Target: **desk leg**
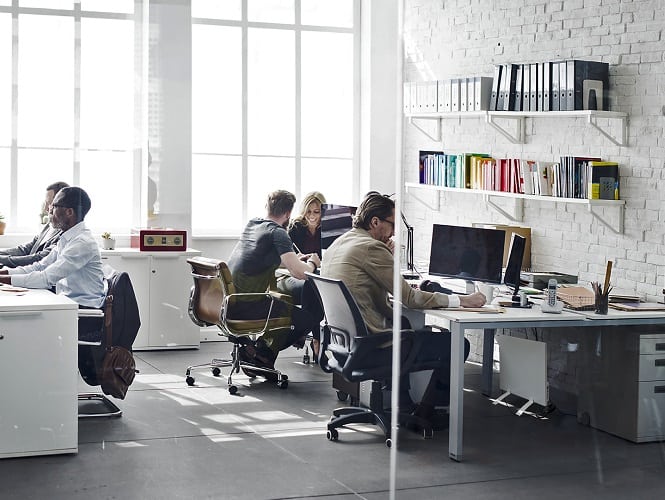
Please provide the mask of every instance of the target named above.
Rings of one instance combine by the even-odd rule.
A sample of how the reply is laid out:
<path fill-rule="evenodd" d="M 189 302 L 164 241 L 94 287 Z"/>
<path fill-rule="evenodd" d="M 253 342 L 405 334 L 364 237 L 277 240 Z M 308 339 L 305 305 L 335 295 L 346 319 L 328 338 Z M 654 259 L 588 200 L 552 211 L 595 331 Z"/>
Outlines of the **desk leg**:
<path fill-rule="evenodd" d="M 454 460 L 458 461 L 462 461 L 463 437 L 463 396 L 464 374 L 464 329 L 460 323 L 451 321 L 450 325 L 451 335 L 451 359 L 450 394 L 449 419 L 449 457 Z"/>
<path fill-rule="evenodd" d="M 484 329 L 483 344 L 482 366 L 481 385 L 481 391 L 483 395 L 490 397 L 492 393 L 493 369 L 494 339 L 495 333 L 495 329 Z"/>

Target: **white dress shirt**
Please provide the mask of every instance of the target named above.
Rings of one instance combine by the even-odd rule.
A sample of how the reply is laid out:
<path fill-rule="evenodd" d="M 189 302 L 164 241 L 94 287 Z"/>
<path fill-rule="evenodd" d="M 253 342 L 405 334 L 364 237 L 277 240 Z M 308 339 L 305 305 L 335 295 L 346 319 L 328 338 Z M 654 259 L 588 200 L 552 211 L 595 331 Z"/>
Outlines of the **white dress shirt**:
<path fill-rule="evenodd" d="M 8 269 L 12 285 L 21 286 L 29 288 L 48 289 L 56 286 L 56 293 L 65 295 L 80 305 L 99 308 L 104 302 L 105 294 L 101 259 L 98 245 L 92 234 L 82 221 L 63 233 L 56 247 L 43 259 L 30 265 L 12 269 Z"/>

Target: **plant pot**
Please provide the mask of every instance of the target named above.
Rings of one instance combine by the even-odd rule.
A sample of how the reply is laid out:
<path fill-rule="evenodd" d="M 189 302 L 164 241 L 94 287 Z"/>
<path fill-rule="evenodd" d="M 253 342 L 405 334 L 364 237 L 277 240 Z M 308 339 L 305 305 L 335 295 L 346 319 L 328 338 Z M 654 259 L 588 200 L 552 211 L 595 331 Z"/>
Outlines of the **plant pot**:
<path fill-rule="evenodd" d="M 4 221 L 0 221 L 0 235 L 3 235 L 6 227 L 6 223 Z"/>
<path fill-rule="evenodd" d="M 116 243 L 115 239 L 111 238 L 106 238 L 102 239 L 102 248 L 106 250 L 113 250 L 115 247 L 115 243 Z"/>

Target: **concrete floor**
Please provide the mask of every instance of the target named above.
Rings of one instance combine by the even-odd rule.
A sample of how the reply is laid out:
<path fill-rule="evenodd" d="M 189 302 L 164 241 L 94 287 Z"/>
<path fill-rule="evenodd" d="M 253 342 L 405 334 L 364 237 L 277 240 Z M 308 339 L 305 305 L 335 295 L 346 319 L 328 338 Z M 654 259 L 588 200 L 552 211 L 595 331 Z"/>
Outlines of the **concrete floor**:
<path fill-rule="evenodd" d="M 290 386 L 284 391 L 269 382 L 238 376 L 240 396 L 227 393 L 225 379 L 214 378 L 209 371 L 198 372 L 196 387 L 185 386 L 184 367 L 216 357 L 228 357 L 229 348 L 227 343 L 205 343 L 200 350 L 135 353 L 140 373 L 124 401 L 117 402 L 124 412 L 122 418 L 79 421 L 79 454 L 0 460 L 0 499 L 98 499 L 102 498 L 135 499 L 193 498 L 250 499 L 314 498 L 323 499 L 387 499 L 390 481 L 390 452 L 380 431 L 368 425 L 341 432 L 337 443 L 325 439 L 325 426 L 332 409 L 340 405 L 328 376 L 317 367 L 301 364 L 303 351 L 289 350 L 281 354 L 277 364 L 290 378 Z M 665 498 L 665 448 L 663 443 L 635 444 L 578 424 L 575 417 L 554 412 L 543 418 L 514 415 L 515 408 L 495 406 L 477 392 L 480 367 L 467 363 L 465 405 L 465 462 L 457 463 L 447 459 L 448 431 L 438 431 L 430 441 L 408 431 L 401 431 L 398 456 L 397 499 L 498 499 Z"/>

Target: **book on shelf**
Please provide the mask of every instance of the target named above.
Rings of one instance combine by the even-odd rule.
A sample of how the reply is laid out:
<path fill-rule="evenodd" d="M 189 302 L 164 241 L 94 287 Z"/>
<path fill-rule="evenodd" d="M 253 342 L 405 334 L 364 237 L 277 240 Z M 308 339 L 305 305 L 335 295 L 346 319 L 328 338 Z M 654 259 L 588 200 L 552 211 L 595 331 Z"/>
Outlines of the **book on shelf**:
<path fill-rule="evenodd" d="M 607 161 L 589 161 L 588 163 L 590 172 L 588 178 L 589 178 L 588 199 L 611 200 L 620 200 L 620 183 L 618 163 Z"/>

